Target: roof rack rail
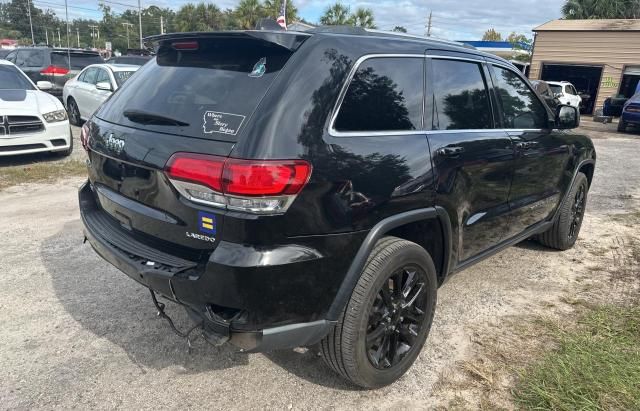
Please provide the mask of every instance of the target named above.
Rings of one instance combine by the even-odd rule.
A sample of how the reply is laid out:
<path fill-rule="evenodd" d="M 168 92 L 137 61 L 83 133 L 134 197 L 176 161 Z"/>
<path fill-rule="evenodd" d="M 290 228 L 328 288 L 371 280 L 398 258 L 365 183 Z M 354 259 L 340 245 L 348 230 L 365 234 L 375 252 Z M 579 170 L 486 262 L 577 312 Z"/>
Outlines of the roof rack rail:
<path fill-rule="evenodd" d="M 400 32 L 396 32 L 383 30 L 366 28 L 365 31 L 371 33 L 378 34 L 382 34 L 392 36 L 396 36 L 423 40 L 427 40 L 441 43 L 446 44 L 473 49 L 475 49 L 475 47 L 459 42 L 451 40 L 430 36 L 426 36 L 414 35 Z"/>

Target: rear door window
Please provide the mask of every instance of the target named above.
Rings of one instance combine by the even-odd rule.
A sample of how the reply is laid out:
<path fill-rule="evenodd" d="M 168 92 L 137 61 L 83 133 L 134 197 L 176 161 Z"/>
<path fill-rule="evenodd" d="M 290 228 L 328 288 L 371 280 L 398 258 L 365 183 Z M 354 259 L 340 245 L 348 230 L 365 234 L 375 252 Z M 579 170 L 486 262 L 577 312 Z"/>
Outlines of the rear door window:
<path fill-rule="evenodd" d="M 69 53 L 62 51 L 51 53 L 51 64 L 55 66 L 64 67 L 68 67 L 70 57 L 71 70 L 81 70 L 92 64 L 99 64 L 104 62 L 102 58 L 98 54 L 73 52 Z"/>
<path fill-rule="evenodd" d="M 541 129 L 546 127 L 547 115 L 546 110 L 541 102 L 529 87 L 525 81 L 512 71 L 501 67 L 493 66 L 496 79 L 496 89 L 500 98 L 504 120 L 504 124 L 506 128 L 519 129 Z"/>
<path fill-rule="evenodd" d="M 83 82 L 91 84 L 95 84 L 97 79 L 98 69 L 94 67 L 87 69 L 83 77 Z"/>
<path fill-rule="evenodd" d="M 111 84 L 111 81 L 109 76 L 106 70 L 98 68 L 96 79 L 96 84 L 100 82 L 106 82 L 110 84 Z"/>
<path fill-rule="evenodd" d="M 17 54 L 16 62 L 15 64 L 20 67 L 42 67 L 44 64 L 44 52 L 41 50 L 35 50 L 19 50 Z"/>
<path fill-rule="evenodd" d="M 334 129 L 339 132 L 361 132 L 402 131 L 422 129 L 422 118 L 424 70 L 424 58 L 407 58 L 385 57 L 368 59 L 359 66 L 346 92 L 334 124 Z"/>
<path fill-rule="evenodd" d="M 493 118 L 489 95 L 482 68 L 479 63 L 455 60 L 436 59 L 432 61 L 434 95 L 433 116 L 433 130 L 453 130 L 486 129 L 493 128 Z"/>
<path fill-rule="evenodd" d="M 245 125 L 247 117 L 255 110 L 267 91 L 290 57 L 292 52 L 280 46 L 251 38 L 218 37 L 193 40 L 170 40 L 160 45 L 156 57 L 140 68 L 135 76 L 124 83 L 122 87 L 96 115 L 105 121 L 169 133 L 175 133 L 195 137 L 235 141 L 237 135 Z M 179 121 L 184 125 L 146 123 L 136 122 L 125 116 L 124 112 L 142 112 Z"/>

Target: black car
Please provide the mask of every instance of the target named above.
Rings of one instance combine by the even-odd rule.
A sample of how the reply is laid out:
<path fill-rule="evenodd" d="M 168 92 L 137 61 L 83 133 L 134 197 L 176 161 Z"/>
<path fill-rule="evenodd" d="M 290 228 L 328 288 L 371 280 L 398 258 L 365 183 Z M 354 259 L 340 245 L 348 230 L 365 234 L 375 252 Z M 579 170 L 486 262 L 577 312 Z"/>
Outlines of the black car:
<path fill-rule="evenodd" d="M 11 49 L 0 49 L 0 59 L 6 59 L 6 56 L 13 50 Z"/>
<path fill-rule="evenodd" d="M 248 352 L 317 345 L 329 366 L 355 384 L 370 388 L 392 383 L 410 367 L 424 345 L 433 319 L 437 289 L 453 274 L 507 247 L 534 236 L 544 245 L 563 250 L 572 247 L 579 233 L 595 164 L 595 150 L 589 138 L 566 131 L 579 125 L 577 109 L 564 105 L 551 112 L 513 64 L 495 56 L 464 48 L 456 43 L 360 29 L 322 28 L 304 33 L 268 31 L 169 34 L 146 39 L 157 48 L 157 57 L 143 66 L 83 127 L 82 140 L 89 156 L 89 180 L 78 192 L 85 237 L 98 254 L 150 290 L 161 317 L 167 314 L 156 293 L 185 307 L 208 340 L 216 344 L 228 341 Z"/>
<path fill-rule="evenodd" d="M 51 48 L 44 47 L 27 47 L 15 49 L 4 58 L 12 62 L 31 78 L 34 83 L 41 81 L 48 81 L 52 83 L 53 87 L 45 91 L 58 97 L 62 97 L 63 87 L 66 81 L 77 74 L 88 65 L 104 63 L 102 57 L 96 52 L 77 49 Z"/>

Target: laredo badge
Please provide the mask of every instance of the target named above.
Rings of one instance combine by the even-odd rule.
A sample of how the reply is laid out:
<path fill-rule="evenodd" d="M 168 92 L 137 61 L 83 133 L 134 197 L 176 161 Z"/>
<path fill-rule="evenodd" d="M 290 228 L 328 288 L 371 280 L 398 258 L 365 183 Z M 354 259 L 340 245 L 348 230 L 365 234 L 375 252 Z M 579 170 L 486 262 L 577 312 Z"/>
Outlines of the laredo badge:
<path fill-rule="evenodd" d="M 190 232 L 186 232 L 186 237 L 204 241 L 215 242 L 215 236 L 217 231 L 216 224 L 216 215 L 199 211 L 198 214 L 198 228 L 200 232 L 208 235 Z"/>

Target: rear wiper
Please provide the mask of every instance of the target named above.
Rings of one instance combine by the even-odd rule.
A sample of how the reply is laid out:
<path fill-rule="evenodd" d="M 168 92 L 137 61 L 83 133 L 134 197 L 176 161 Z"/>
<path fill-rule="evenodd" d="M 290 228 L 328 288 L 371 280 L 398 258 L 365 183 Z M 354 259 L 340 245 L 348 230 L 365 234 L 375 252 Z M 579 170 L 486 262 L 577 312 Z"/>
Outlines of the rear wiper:
<path fill-rule="evenodd" d="M 133 122 L 150 125 L 165 125 L 182 126 L 184 127 L 190 124 L 185 122 L 161 115 L 138 110 L 124 110 L 123 115 Z"/>

